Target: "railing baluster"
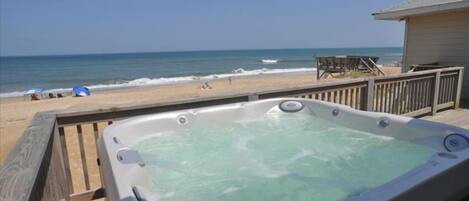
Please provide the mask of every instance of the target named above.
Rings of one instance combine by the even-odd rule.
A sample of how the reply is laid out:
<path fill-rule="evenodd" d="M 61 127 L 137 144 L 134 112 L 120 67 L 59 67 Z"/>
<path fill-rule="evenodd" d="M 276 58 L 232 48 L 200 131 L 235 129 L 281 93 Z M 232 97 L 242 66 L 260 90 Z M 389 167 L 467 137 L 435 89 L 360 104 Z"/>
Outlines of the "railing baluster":
<path fill-rule="evenodd" d="M 360 100 L 360 89 L 362 88 L 358 87 L 356 89 L 357 94 L 356 92 L 355 97 L 355 107 L 356 109 L 360 109 L 360 102 L 359 104 Z"/>
<path fill-rule="evenodd" d="M 381 107 L 380 112 L 384 112 L 386 105 L 386 95 L 385 97 L 386 91 L 386 86 L 383 82 L 383 84 L 381 84 Z"/>
<path fill-rule="evenodd" d="M 453 78 L 456 78 L 452 75 L 451 74 L 450 81 L 450 86 L 451 86 L 449 91 L 450 95 L 448 101 L 449 102 L 453 100 L 454 98 L 454 87 L 455 79 Z"/>
<path fill-rule="evenodd" d="M 95 122 L 91 125 L 93 125 L 93 132 L 95 141 L 96 151 L 96 157 L 100 157 L 98 155 L 98 145 L 99 131 L 98 124 L 99 123 Z M 98 167 L 98 171 L 100 178 L 101 186 L 102 186 L 104 181 L 103 179 L 103 175 L 99 171 L 99 167 Z M 99 166 L 100 164 L 97 165 Z M 99 158 L 98 159 L 99 161 Z"/>
<path fill-rule="evenodd" d="M 438 100 L 440 96 L 439 94 L 441 85 L 440 84 L 440 80 L 441 76 L 440 72 L 438 72 L 435 74 L 434 85 L 433 90 L 434 88 L 433 94 L 434 92 L 433 96 L 432 111 L 432 115 L 435 115 L 437 111 L 437 106 L 439 101 Z"/>
<path fill-rule="evenodd" d="M 373 100 L 374 98 L 373 103 L 373 111 L 377 111 L 378 98 L 377 95 L 378 90 L 378 86 L 376 83 L 374 86 L 373 94 L 374 92 L 373 98 L 374 96 Z"/>
<path fill-rule="evenodd" d="M 90 190 L 90 183 L 89 179 L 87 163 L 86 158 L 84 145 L 82 129 L 81 123 L 76 126 L 77 130 L 78 138 L 79 142 L 80 152 L 82 164 L 83 171 L 85 183 L 86 190 Z"/>
<path fill-rule="evenodd" d="M 426 79 L 422 81 L 423 88 L 422 91 L 423 95 L 422 93 L 422 107 L 425 108 L 429 105 L 427 105 L 427 101 L 429 94 L 427 93 L 428 89 L 427 91 L 428 88 L 427 83 L 427 79 Z"/>
<path fill-rule="evenodd" d="M 403 104 L 401 108 L 401 113 L 399 114 L 403 114 L 406 113 L 406 107 L 408 102 L 406 98 L 407 98 L 407 83 L 406 81 L 402 81 L 402 93 L 401 97 L 402 103 Z"/>
<path fill-rule="evenodd" d="M 376 102 L 375 106 L 374 111 L 379 112 L 380 112 L 380 103 L 381 99 L 380 94 L 379 96 L 381 90 L 381 86 L 380 84 L 375 82 L 375 84 L 376 88 L 374 92 L 375 94 L 374 99 L 375 97 Z"/>
<path fill-rule="evenodd" d="M 407 107 L 409 104 L 409 95 L 408 97 L 409 91 L 409 82 L 405 81 L 403 81 L 402 84 L 403 84 L 403 88 L 402 101 L 404 101 L 402 109 L 402 114 L 408 113 L 407 112 Z"/>
<path fill-rule="evenodd" d="M 440 97 L 441 97 L 438 103 L 439 104 L 441 104 L 445 102 L 446 100 L 446 91 L 447 89 L 446 84 L 446 80 L 445 76 L 440 76 L 440 85 L 442 86 L 439 92 L 440 93 Z"/>
<path fill-rule="evenodd" d="M 359 94 L 360 88 L 358 87 L 356 88 L 355 89 L 354 104 L 354 108 L 357 109 L 359 109 Z"/>
<path fill-rule="evenodd" d="M 342 97 L 343 89 L 341 89 L 337 92 L 339 92 L 339 104 L 343 104 L 343 99 L 342 101 L 343 95 Z"/>
<path fill-rule="evenodd" d="M 431 103 L 432 89 L 432 81 L 431 79 L 427 79 L 427 102 L 426 107 L 431 107 Z"/>
<path fill-rule="evenodd" d="M 455 89 L 455 97 L 454 102 L 455 100 L 454 107 L 455 108 L 459 108 L 460 104 L 460 100 L 462 89 L 462 84 L 464 74 L 464 70 L 463 69 L 459 69 L 461 70 L 458 70 L 457 79 L 457 81 Z"/>
<path fill-rule="evenodd" d="M 393 82 L 391 84 L 391 99 L 390 104 L 391 102 L 389 113 L 394 114 L 394 109 L 396 106 L 396 84 L 397 83 Z"/>
<path fill-rule="evenodd" d="M 450 83 L 449 81 L 450 77 L 446 75 L 447 76 L 444 76 L 445 87 L 444 94 L 444 99 L 443 103 L 444 103 L 448 102 L 449 96 Z"/>
<path fill-rule="evenodd" d="M 97 146 L 97 141 L 99 137 L 98 125 L 95 121 L 93 124 L 93 131 L 96 144 Z"/>
<path fill-rule="evenodd" d="M 451 102 L 452 99 L 453 101 L 453 93 L 454 89 L 453 91 L 454 83 L 454 76 L 452 75 L 450 75 L 448 81 L 449 82 L 448 85 L 449 86 L 448 89 L 448 100 L 445 102 Z"/>
<path fill-rule="evenodd" d="M 376 107 L 378 107 L 376 111 L 381 112 L 383 111 L 382 107 L 384 103 L 382 102 L 384 101 L 383 98 L 383 91 L 384 89 L 383 84 L 379 84 L 378 87 L 377 95 L 378 99 L 378 104 L 380 104 Z"/>
<path fill-rule="evenodd" d="M 355 105 L 353 106 L 357 109 L 360 109 L 360 104 L 359 100 L 360 102 L 359 96 L 360 98 L 360 89 L 358 86 L 356 89 L 355 87 L 355 92 L 354 103 Z"/>
<path fill-rule="evenodd" d="M 68 178 L 70 179 L 69 188 L 70 193 L 74 193 L 73 181 L 72 179 L 70 167 L 69 158 L 67 147 L 67 143 L 66 143 L 64 127 L 60 126 L 62 127 L 58 127 L 59 137 L 60 137 L 61 147 L 64 163 L 66 173 Z"/>
<path fill-rule="evenodd" d="M 416 102 L 415 104 L 416 97 L 416 93 L 415 95 L 416 89 L 416 82 L 414 81 L 412 81 L 410 82 L 411 86 L 411 92 L 409 93 L 410 99 L 410 105 L 409 112 L 415 111 L 416 107 Z"/>
<path fill-rule="evenodd" d="M 388 84 L 386 83 L 382 86 L 384 86 L 383 99 L 384 97 L 383 111 L 381 112 L 387 112 L 388 100 Z"/>
<path fill-rule="evenodd" d="M 422 104 L 423 106 L 422 99 L 422 94 L 423 96 L 422 91 L 423 87 L 422 86 L 422 80 L 418 80 L 420 81 L 417 81 L 417 97 L 416 95 L 417 101 L 417 110 L 423 109 L 422 108 Z"/>
<path fill-rule="evenodd" d="M 421 80 L 418 80 L 416 83 L 416 89 L 415 91 L 416 95 L 415 93 L 416 106 L 415 110 L 417 110 L 421 109 L 421 95 L 422 97 L 421 90 Z"/>
<path fill-rule="evenodd" d="M 402 87 L 402 82 L 400 81 L 398 82 L 397 95 L 397 103 L 396 114 L 401 114 L 402 100 L 402 92 L 403 94 Z"/>
<path fill-rule="evenodd" d="M 333 91 L 331 92 L 332 94 L 332 101 L 330 102 L 335 103 L 336 103 L 337 99 L 337 91 Z"/>
<path fill-rule="evenodd" d="M 386 106 L 385 112 L 389 113 L 390 112 L 391 100 L 391 85 L 392 84 L 388 83 L 386 85 L 386 101 L 385 108 Z"/>

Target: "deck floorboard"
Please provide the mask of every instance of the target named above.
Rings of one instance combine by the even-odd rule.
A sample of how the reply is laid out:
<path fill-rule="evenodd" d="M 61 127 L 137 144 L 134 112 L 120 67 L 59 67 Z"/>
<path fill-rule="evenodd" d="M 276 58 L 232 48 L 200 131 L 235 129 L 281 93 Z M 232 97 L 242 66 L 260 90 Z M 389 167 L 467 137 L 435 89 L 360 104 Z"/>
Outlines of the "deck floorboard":
<path fill-rule="evenodd" d="M 421 118 L 426 120 L 438 122 L 452 125 L 467 129 L 469 129 L 469 109 L 463 108 L 459 108 L 461 109 L 453 109 L 440 112 L 439 112 L 434 116 L 425 116 Z"/>

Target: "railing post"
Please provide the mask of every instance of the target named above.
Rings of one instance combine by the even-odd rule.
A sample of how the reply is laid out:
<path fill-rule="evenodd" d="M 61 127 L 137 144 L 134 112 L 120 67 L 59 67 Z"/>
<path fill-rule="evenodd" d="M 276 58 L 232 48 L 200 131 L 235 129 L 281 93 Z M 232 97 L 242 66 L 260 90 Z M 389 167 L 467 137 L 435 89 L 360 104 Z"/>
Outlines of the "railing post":
<path fill-rule="evenodd" d="M 374 95 L 374 79 L 369 79 L 367 85 L 367 110 L 365 111 L 373 111 Z"/>
<path fill-rule="evenodd" d="M 432 115 L 435 115 L 437 112 L 437 108 L 439 96 L 440 80 L 441 71 L 437 71 L 439 72 L 436 72 L 435 77 L 433 88 L 432 111 Z"/>
<path fill-rule="evenodd" d="M 361 101 L 361 109 L 365 111 L 373 111 L 374 95 L 374 79 L 369 79 L 368 81 L 367 79 L 367 84 L 365 89 L 362 94 Z"/>
<path fill-rule="evenodd" d="M 464 75 L 464 70 L 462 67 L 458 72 L 458 77 L 456 89 L 456 94 L 454 102 L 454 109 L 459 108 L 461 95 L 463 79 Z"/>

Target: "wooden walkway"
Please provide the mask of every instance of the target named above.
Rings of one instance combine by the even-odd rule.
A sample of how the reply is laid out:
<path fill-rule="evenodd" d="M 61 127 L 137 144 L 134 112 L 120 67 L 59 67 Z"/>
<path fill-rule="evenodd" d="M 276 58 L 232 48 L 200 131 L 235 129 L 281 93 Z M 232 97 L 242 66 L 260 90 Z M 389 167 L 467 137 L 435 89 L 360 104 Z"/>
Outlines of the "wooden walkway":
<path fill-rule="evenodd" d="M 453 109 L 440 112 L 433 116 L 425 116 L 421 118 L 426 120 L 438 122 L 452 125 L 467 129 L 469 129 L 469 109 L 465 108 L 460 108 L 458 109 Z"/>

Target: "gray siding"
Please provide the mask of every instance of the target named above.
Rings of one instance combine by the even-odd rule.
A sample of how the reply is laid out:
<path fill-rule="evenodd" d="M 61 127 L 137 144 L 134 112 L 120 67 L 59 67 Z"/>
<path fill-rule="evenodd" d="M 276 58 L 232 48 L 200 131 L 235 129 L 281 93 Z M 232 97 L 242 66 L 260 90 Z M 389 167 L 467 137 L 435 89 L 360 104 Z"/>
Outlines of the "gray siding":
<path fill-rule="evenodd" d="M 462 93 L 462 99 L 469 99 L 469 10 L 461 11 L 420 16 L 412 16 L 407 19 L 407 32 L 406 51 L 405 59 L 406 72 L 410 65 L 437 62 L 443 65 L 448 65 L 465 66 L 465 72 Z"/>

